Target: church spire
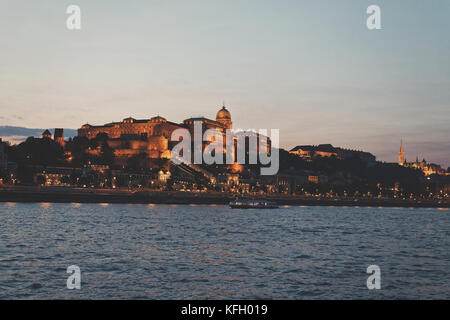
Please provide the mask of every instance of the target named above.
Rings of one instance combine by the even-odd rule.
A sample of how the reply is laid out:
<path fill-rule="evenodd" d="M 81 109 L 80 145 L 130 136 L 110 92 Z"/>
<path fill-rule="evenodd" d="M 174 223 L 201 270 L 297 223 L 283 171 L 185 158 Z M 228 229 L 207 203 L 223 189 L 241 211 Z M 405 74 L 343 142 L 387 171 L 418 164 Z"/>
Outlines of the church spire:
<path fill-rule="evenodd" d="M 401 140 L 400 152 L 399 153 L 398 160 L 398 164 L 402 166 L 405 165 L 406 159 L 405 161 L 405 157 L 403 145 L 403 141 Z"/>

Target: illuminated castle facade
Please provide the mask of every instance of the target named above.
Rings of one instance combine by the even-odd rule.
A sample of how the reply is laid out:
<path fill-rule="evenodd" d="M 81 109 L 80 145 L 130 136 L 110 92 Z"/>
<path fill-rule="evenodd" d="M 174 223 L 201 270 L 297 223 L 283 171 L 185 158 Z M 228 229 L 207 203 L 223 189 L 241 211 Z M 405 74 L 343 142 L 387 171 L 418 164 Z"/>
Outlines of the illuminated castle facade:
<path fill-rule="evenodd" d="M 398 164 L 401 166 L 417 169 L 422 171 L 426 177 L 427 176 L 436 174 L 439 175 L 446 175 L 446 174 L 445 170 L 441 168 L 442 167 L 438 165 L 433 163 L 429 163 L 424 159 L 421 161 L 419 161 L 417 156 L 415 162 L 407 162 L 406 159 L 402 140 L 401 142 L 400 151 L 399 150 L 398 160 Z"/>
<path fill-rule="evenodd" d="M 98 134 L 102 133 L 108 135 L 108 143 L 110 147 L 114 149 L 115 156 L 119 158 L 125 158 L 143 153 L 147 154 L 149 158 L 164 158 L 168 159 L 172 156 L 170 152 L 171 146 L 170 138 L 173 132 L 178 129 L 186 129 L 194 136 L 194 123 L 199 121 L 202 125 L 202 133 L 209 129 L 215 129 L 221 131 L 225 137 L 226 129 L 232 129 L 232 121 L 230 113 L 224 105 L 216 114 L 216 120 L 209 119 L 204 117 L 189 118 L 180 123 L 171 122 L 161 116 L 157 116 L 149 119 L 138 120 L 131 117 L 127 118 L 120 122 L 114 122 L 99 126 L 95 126 L 88 124 L 83 125 L 78 131 L 78 136 L 90 139 L 96 138 Z"/>
<path fill-rule="evenodd" d="M 202 117 L 185 119 L 181 124 L 168 121 L 165 118 L 158 116 L 149 119 L 139 120 L 130 117 L 125 119 L 121 122 L 114 122 L 99 126 L 93 126 L 89 124 L 83 125 L 78 131 L 78 135 L 90 139 L 94 138 L 100 133 L 106 133 L 110 139 L 118 138 L 130 135 L 145 137 L 163 137 L 170 139 L 172 132 L 177 129 L 181 128 L 185 128 L 189 129 L 194 126 L 194 121 L 201 121 L 205 129 L 218 129 L 222 131 L 232 128 L 231 113 L 223 106 L 218 112 L 216 116 L 216 120 L 213 120 Z"/>

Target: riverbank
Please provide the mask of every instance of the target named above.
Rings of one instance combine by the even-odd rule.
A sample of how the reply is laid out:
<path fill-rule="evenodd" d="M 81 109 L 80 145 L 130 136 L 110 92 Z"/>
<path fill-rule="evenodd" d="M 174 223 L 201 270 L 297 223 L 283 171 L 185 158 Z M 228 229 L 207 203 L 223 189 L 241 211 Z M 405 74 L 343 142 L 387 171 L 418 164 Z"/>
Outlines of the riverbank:
<path fill-rule="evenodd" d="M 44 187 L 46 188 L 35 187 L 2 186 L 0 189 L 0 202 L 42 202 L 65 203 L 102 203 L 159 204 L 211 204 L 224 205 L 236 197 L 234 195 L 215 192 L 207 192 L 197 193 L 173 191 L 140 191 L 97 189 L 67 188 L 65 187 Z M 450 202 L 442 202 L 426 200 L 375 199 L 359 198 L 323 198 L 307 197 L 284 195 L 270 195 L 263 198 L 274 201 L 281 205 L 327 206 L 365 206 L 388 207 L 412 207 L 435 208 L 450 208 Z"/>

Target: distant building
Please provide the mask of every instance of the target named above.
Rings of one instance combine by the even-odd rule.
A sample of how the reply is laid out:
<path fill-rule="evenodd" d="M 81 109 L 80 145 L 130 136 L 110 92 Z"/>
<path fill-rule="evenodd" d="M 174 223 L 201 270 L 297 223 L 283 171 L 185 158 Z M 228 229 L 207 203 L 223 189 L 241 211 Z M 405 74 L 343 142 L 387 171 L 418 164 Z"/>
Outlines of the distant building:
<path fill-rule="evenodd" d="M 61 128 L 56 128 L 55 131 L 54 136 L 54 140 L 59 143 L 63 148 L 65 143 L 64 140 L 64 130 Z"/>
<path fill-rule="evenodd" d="M 158 173 L 158 181 L 161 183 L 166 184 L 169 179 L 171 178 L 171 174 L 170 171 L 163 172 L 165 171 L 161 170 Z"/>
<path fill-rule="evenodd" d="M 307 173 L 293 172 L 285 172 L 283 173 L 279 173 L 275 175 L 269 176 L 261 176 L 259 179 L 261 184 L 267 186 L 269 193 L 280 193 L 292 193 L 296 190 L 306 185 L 309 181 L 309 177 Z M 321 183 L 319 176 L 317 182 L 317 183 Z"/>
<path fill-rule="evenodd" d="M 435 174 L 440 175 L 444 175 L 446 174 L 445 170 L 440 167 L 442 166 L 432 163 L 428 163 L 424 158 L 422 161 L 418 161 L 418 159 L 415 160 L 417 161 L 410 163 L 405 163 L 405 166 L 421 170 L 424 174 L 425 175 L 427 176 Z"/>
<path fill-rule="evenodd" d="M 344 149 L 345 148 L 335 147 L 330 144 L 321 144 L 316 146 L 309 145 L 297 146 L 289 151 L 289 152 L 307 160 L 319 157 L 335 157 L 341 159 L 347 159 L 357 157 L 367 163 L 372 164 L 376 163 L 376 157 L 370 153 L 356 150 Z"/>
<path fill-rule="evenodd" d="M 51 133 L 48 129 L 46 130 L 42 133 L 42 137 L 43 139 L 45 138 L 50 139 L 52 138 L 52 134 Z"/>
<path fill-rule="evenodd" d="M 403 144 L 401 141 L 400 152 L 399 150 L 398 160 L 398 164 L 401 166 L 412 168 L 420 170 L 424 173 L 425 176 L 436 175 L 446 175 L 446 173 L 444 169 L 439 165 L 433 163 L 429 163 L 424 159 L 421 161 L 419 161 L 417 156 L 415 162 L 407 162 L 406 159 L 403 146 Z"/>
<path fill-rule="evenodd" d="M 405 164 L 406 160 L 404 151 L 403 147 L 403 143 L 401 140 L 401 144 L 398 158 L 398 163 L 401 167 L 402 166 Z"/>
<path fill-rule="evenodd" d="M 63 147 L 65 146 L 64 135 L 64 129 L 60 128 L 56 128 L 55 127 L 54 132 L 53 140 L 58 143 Z M 52 135 L 51 133 L 47 128 L 42 134 L 42 139 L 52 139 Z"/>
<path fill-rule="evenodd" d="M 53 167 L 49 166 L 45 167 L 39 166 L 31 166 L 28 168 L 34 171 L 34 182 L 39 185 L 52 186 L 66 186 L 70 185 L 70 177 L 76 172 L 81 172 L 81 169 L 74 168 L 60 167 Z"/>
<path fill-rule="evenodd" d="M 221 189 L 221 191 L 225 191 L 229 192 L 232 191 L 237 191 L 239 187 L 240 183 L 240 177 L 238 173 L 220 173 L 217 175 L 217 179 L 216 181 L 218 185 Z"/>
<path fill-rule="evenodd" d="M 335 149 L 331 144 L 320 144 L 322 145 L 315 146 L 309 145 L 297 146 L 289 151 L 291 154 L 295 154 L 303 158 L 308 159 L 309 159 L 317 157 L 338 157 L 338 154 Z"/>

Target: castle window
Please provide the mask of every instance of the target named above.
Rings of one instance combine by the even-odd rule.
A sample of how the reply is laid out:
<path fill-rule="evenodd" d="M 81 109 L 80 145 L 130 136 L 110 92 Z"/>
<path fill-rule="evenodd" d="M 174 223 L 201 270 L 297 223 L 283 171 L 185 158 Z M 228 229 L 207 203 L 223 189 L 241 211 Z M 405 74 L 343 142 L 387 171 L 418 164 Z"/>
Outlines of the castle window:
<path fill-rule="evenodd" d="M 134 119 L 130 117 L 125 119 L 124 118 L 123 123 L 133 123 L 135 119 Z"/>

